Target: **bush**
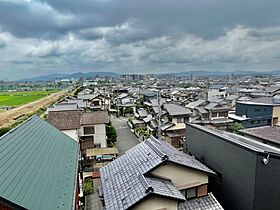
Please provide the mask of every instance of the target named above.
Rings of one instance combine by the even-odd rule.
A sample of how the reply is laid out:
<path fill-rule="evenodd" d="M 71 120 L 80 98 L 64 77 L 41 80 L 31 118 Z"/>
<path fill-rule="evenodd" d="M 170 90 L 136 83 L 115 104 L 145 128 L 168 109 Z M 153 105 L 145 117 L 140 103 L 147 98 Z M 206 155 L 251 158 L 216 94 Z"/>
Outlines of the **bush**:
<path fill-rule="evenodd" d="M 8 132 L 11 128 L 0 128 L 0 136 L 1 136 Z"/>
<path fill-rule="evenodd" d="M 91 179 L 86 179 L 84 182 L 84 189 L 85 195 L 88 195 L 93 193 L 94 191 L 93 184 L 93 180 Z"/>
<path fill-rule="evenodd" d="M 228 127 L 228 131 L 233 133 L 240 134 L 239 130 L 244 129 L 244 126 L 241 124 L 236 122 L 232 124 Z"/>

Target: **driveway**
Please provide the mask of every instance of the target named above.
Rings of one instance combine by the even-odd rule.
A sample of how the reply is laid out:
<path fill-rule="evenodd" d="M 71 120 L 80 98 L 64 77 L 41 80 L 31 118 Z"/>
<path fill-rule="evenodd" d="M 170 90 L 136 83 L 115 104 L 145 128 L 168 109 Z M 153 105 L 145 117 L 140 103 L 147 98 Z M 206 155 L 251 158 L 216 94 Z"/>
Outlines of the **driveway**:
<path fill-rule="evenodd" d="M 140 143 L 138 139 L 130 130 L 127 124 L 127 118 L 122 118 L 124 117 L 119 118 L 113 117 L 111 119 L 112 124 L 115 128 L 117 132 L 117 144 L 116 144 L 119 151 L 119 155 L 121 155 L 125 153 L 125 151 L 126 151 L 132 147 Z"/>

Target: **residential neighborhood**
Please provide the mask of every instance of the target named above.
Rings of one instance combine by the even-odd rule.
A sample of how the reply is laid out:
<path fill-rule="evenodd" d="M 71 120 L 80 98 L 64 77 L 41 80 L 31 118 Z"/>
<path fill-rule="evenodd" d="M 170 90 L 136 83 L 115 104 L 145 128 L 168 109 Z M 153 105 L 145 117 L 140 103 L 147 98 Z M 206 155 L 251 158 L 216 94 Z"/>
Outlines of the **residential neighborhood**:
<path fill-rule="evenodd" d="M 87 80 L 77 83 L 75 94 L 68 95 L 47 107 L 41 116 L 33 115 L 0 137 L 3 173 L 0 194 L 1 209 L 48 209 L 52 208 L 67 209 L 149 209 L 153 210 L 164 209 L 195 210 L 206 209 L 210 210 L 235 209 L 247 210 L 260 209 L 278 209 L 280 204 L 277 198 L 280 191 L 279 166 L 278 160 L 280 155 L 279 144 L 280 129 L 278 121 L 280 104 L 279 99 L 280 93 L 277 81 L 263 86 L 263 79 L 254 80 L 244 86 L 242 82 L 232 84 L 231 80 L 222 84 L 214 80 L 203 84 L 198 80 L 190 81 L 178 78 L 178 84 L 182 81 L 189 86 L 184 88 L 176 86 L 171 80 L 165 79 L 165 85 L 160 84 L 161 78 L 152 79 L 143 77 L 147 81 L 126 81 L 121 83 L 109 81 L 100 86 L 98 82 Z M 44 202 L 38 202 L 34 197 L 44 196 Z M 17 191 L 8 189 L 17 182 Z M 24 195 L 18 196 L 23 190 L 29 198 Z M 38 182 L 43 186 L 38 188 Z"/>

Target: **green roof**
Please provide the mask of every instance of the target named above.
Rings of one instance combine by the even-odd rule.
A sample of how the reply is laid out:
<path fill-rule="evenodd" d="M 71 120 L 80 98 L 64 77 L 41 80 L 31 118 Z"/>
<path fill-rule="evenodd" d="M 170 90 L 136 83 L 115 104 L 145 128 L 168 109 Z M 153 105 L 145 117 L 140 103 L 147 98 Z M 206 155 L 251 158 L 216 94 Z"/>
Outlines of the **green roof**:
<path fill-rule="evenodd" d="M 23 123 L 0 138 L 0 197 L 12 202 L 26 209 L 35 210 L 73 209 L 73 201 L 76 188 L 78 155 L 79 147 L 77 142 L 37 116 L 33 116 Z"/>

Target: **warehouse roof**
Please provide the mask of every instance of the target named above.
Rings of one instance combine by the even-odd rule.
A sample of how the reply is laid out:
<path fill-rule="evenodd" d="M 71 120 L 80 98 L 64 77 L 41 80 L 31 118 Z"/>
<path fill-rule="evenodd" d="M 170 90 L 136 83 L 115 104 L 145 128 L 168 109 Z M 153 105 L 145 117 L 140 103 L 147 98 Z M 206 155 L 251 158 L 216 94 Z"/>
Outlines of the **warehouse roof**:
<path fill-rule="evenodd" d="M 48 123 L 37 116 L 33 116 L 23 123 L 0 138 L 0 190 L 0 197 L 29 210 L 36 210 L 63 209 L 67 210 L 73 208 L 73 200 L 75 196 L 77 173 L 78 149 L 78 143 L 52 126 Z"/>

